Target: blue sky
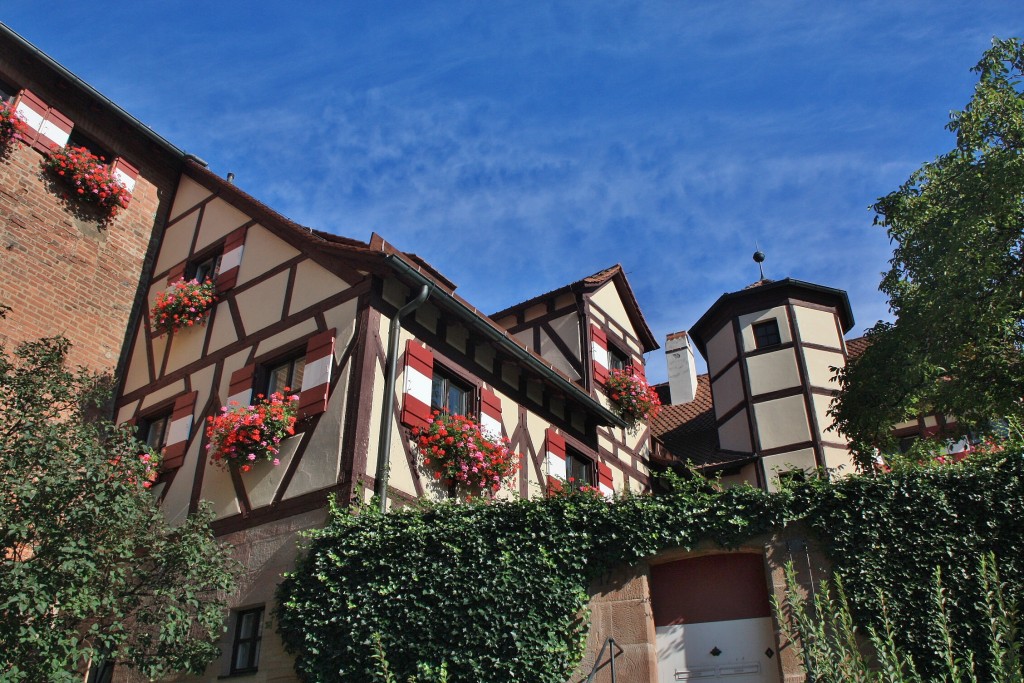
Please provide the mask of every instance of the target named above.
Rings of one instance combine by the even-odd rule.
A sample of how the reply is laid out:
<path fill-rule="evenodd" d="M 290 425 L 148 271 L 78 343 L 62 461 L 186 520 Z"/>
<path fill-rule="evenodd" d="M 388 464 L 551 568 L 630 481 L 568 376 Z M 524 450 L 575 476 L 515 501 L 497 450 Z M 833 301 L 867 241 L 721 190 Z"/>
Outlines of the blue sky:
<path fill-rule="evenodd" d="M 766 277 L 796 277 L 849 291 L 859 331 L 888 314 L 877 285 L 892 250 L 883 229 L 873 226 L 869 204 L 899 186 L 914 169 L 952 147 L 948 113 L 965 105 L 975 81 L 971 69 L 994 36 L 1024 35 L 1021 2 L 745 2 L 328 2 L 168 2 L 7 4 L 1 20 L 175 144 L 208 161 L 214 173 L 235 172 L 237 185 L 298 222 L 363 240 L 374 230 L 399 247 L 422 255 L 458 284 L 460 293 L 484 311 L 493 311 L 622 262 L 656 337 L 689 327 L 721 293 L 738 289 L 758 278 L 751 256 L 756 241 L 767 254 Z M 658 351 L 648 359 L 650 378 L 665 379 L 664 359 Z"/>

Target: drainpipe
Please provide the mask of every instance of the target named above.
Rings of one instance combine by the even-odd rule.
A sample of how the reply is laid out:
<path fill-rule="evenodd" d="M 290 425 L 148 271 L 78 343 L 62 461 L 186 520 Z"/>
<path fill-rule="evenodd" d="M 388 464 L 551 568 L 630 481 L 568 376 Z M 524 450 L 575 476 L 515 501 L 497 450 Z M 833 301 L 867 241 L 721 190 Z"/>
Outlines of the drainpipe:
<path fill-rule="evenodd" d="M 421 306 L 427 299 L 434 286 L 424 284 L 417 297 L 400 308 L 390 322 L 389 329 L 389 344 L 388 348 L 385 381 L 385 396 L 381 416 L 381 426 L 378 447 L 378 460 L 375 479 L 375 494 L 379 501 L 379 509 L 381 513 L 386 512 L 387 502 L 387 488 L 390 470 L 390 450 L 393 421 L 394 391 L 396 382 L 399 333 L 401 319 Z"/>

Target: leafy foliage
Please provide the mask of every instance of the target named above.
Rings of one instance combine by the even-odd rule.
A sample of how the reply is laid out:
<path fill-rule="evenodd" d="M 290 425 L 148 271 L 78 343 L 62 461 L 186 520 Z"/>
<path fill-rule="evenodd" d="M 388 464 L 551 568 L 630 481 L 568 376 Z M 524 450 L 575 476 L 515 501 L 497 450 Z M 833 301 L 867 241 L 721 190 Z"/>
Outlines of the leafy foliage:
<path fill-rule="evenodd" d="M 932 668 L 937 672 L 934 678 L 925 678 L 918 672 L 913 660 L 897 642 L 898 627 L 884 609 L 878 623 L 863 630 L 856 628 L 841 580 L 823 582 L 810 600 L 802 597 L 792 564 L 786 567 L 787 593 L 782 605 L 775 605 L 783 633 L 802 658 L 803 669 L 810 679 L 824 683 L 922 683 L 926 680 L 947 681 L 951 683 L 977 683 L 982 680 L 994 683 L 1017 683 L 1024 678 L 1024 643 L 1021 638 L 1019 609 L 1007 601 L 1005 588 L 992 554 L 981 557 L 977 572 L 983 588 L 982 609 L 990 627 L 983 632 L 988 645 L 990 674 L 980 678 L 976 667 L 974 651 L 957 643 L 952 634 L 946 591 L 941 580 L 941 571 L 936 569 L 931 587 L 933 602 L 929 614 L 932 630 L 938 635 L 943 648 L 933 662 Z"/>
<path fill-rule="evenodd" d="M 898 322 L 894 324 L 879 322 L 866 333 L 871 342 L 865 353 L 837 374 L 844 389 L 834 409 L 837 427 L 852 438 L 862 455 L 888 439 L 891 426 L 923 411 L 955 415 L 964 423 L 979 425 L 991 417 L 1024 416 L 1020 387 L 1024 386 L 1024 91 L 1024 47 L 1018 39 L 997 40 L 974 69 L 980 75 L 973 97 L 963 111 L 953 113 L 948 128 L 957 135 L 957 147 L 917 171 L 896 191 L 879 199 L 873 208 L 895 245 L 891 266 L 880 285 Z"/>
<path fill-rule="evenodd" d="M 670 492 L 662 496 L 634 496 L 611 500 L 585 493 L 570 493 L 546 499 L 462 504 L 432 504 L 382 515 L 366 508 L 357 514 L 335 509 L 328 527 L 312 534 L 311 547 L 279 589 L 278 625 L 287 648 L 297 656 L 296 668 L 305 681 L 373 681 L 383 651 L 388 654 L 389 674 L 400 680 L 443 667 L 451 680 L 494 680 L 562 683 L 579 662 L 586 637 L 587 588 L 590 582 L 621 563 L 631 563 L 667 547 L 690 547 L 707 538 L 729 548 L 782 523 L 788 498 L 747 487 L 719 490 L 706 480 L 672 480 Z"/>
<path fill-rule="evenodd" d="M 138 457 L 140 446 L 131 435 L 96 417 L 102 396 L 97 378 L 64 367 L 69 345 L 64 339 L 48 339 L 22 345 L 14 358 L 0 352 L 0 681 L 82 681 L 78 670 L 91 658 L 127 662 L 151 678 L 173 670 L 201 671 L 218 652 L 214 644 L 223 629 L 224 593 L 231 589 L 235 566 L 209 529 L 210 513 L 191 516 L 181 526 L 170 529 L 146 488 L 148 464 Z"/>
<path fill-rule="evenodd" d="M 151 310 L 153 329 L 158 332 L 170 332 L 192 326 L 203 325 L 207 322 L 209 313 L 217 300 L 216 283 L 210 278 L 201 282 L 196 279 L 187 280 L 181 278 L 171 284 L 170 289 L 158 293 Z"/>
<path fill-rule="evenodd" d="M 1024 594 L 1024 443 L 1018 440 L 999 452 L 973 456 L 961 463 L 929 468 L 904 468 L 882 476 L 850 477 L 834 483 L 813 482 L 798 495 L 806 498 L 809 522 L 819 535 L 849 598 L 854 619 L 865 626 L 895 630 L 895 642 L 910 656 L 923 676 L 938 676 L 948 648 L 945 635 L 935 625 L 935 586 L 929 581 L 936 566 L 941 572 L 950 636 L 976 657 L 980 673 L 994 667 L 989 652 L 990 621 L 984 605 L 991 588 L 978 570 L 979 562 L 990 553 L 998 560 L 1005 585 L 1005 601 L 1020 604 Z"/>

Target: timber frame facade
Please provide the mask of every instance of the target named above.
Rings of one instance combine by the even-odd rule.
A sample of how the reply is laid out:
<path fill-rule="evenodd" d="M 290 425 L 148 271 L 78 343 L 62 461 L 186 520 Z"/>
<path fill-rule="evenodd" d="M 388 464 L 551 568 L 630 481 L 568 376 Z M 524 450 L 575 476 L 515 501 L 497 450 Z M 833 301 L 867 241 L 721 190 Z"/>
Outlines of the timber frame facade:
<path fill-rule="evenodd" d="M 216 513 L 215 531 L 233 545 L 252 580 L 232 599 L 233 617 L 272 603 L 277 577 L 294 562 L 296 532 L 322 523 L 330 496 L 344 503 L 369 500 L 385 471 L 388 506 L 402 505 L 423 497 L 441 500 L 451 494 L 424 464 L 411 437 L 411 428 L 424 425 L 430 413 L 433 376 L 450 378 L 467 392 L 470 416 L 506 438 L 520 458 L 518 475 L 497 496 L 541 496 L 576 474 L 604 493 L 648 490 L 649 429 L 630 432 L 611 408 L 601 385 L 616 352 L 642 373 L 644 352 L 657 348 L 620 267 L 614 267 L 571 286 L 570 323 L 560 319 L 565 292 L 559 291 L 514 307 L 497 322 L 455 294 L 455 285 L 416 255 L 400 251 L 374 233 L 367 243 L 310 229 L 286 219 L 191 160 L 185 164 L 158 247 L 147 292 L 148 301 L 181 277 L 190 278 L 201 268 L 212 268 L 219 296 L 204 325 L 157 333 L 146 310 L 131 330 L 115 409 L 117 422 L 135 422 L 142 438 L 151 424 L 163 424 L 163 468 L 153 490 L 168 518 L 176 523 L 207 501 Z M 232 402 L 245 405 L 266 391 L 268 371 L 283 364 L 304 366 L 295 434 L 282 441 L 279 466 L 260 460 L 247 472 L 211 463 L 205 421 Z M 269 630 L 264 635 L 260 677 L 290 670 L 289 658 L 270 654 L 281 646 Z M 554 318 L 557 329 L 574 328 L 573 339 L 550 345 L 529 343 L 527 328 L 549 330 Z M 398 334 L 393 396 L 385 396 L 391 329 Z M 225 640 L 222 660 L 210 669 L 213 676 L 231 674 L 231 642 Z M 393 326 L 391 321 L 422 292 L 427 299 Z M 507 329 L 501 322 L 522 321 Z"/>

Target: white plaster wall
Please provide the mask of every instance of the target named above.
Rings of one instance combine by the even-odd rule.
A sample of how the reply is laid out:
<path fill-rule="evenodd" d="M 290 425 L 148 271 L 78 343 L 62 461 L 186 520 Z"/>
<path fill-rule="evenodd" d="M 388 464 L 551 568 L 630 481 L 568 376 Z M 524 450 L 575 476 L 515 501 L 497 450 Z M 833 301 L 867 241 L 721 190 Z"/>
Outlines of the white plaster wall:
<path fill-rule="evenodd" d="M 591 296 L 591 301 L 595 303 L 621 328 L 626 332 L 626 338 L 631 350 L 635 353 L 641 353 L 641 349 L 637 341 L 639 335 L 631 322 L 616 288 L 613 282 L 608 282 L 594 292 Z"/>
<path fill-rule="evenodd" d="M 840 388 L 839 383 L 833 380 L 833 367 L 845 367 L 845 359 L 841 352 L 832 352 L 809 348 L 803 348 L 804 355 L 811 386 L 836 390 Z"/>
<path fill-rule="evenodd" d="M 742 383 L 742 379 L 738 363 L 712 383 L 712 392 L 714 400 L 714 406 L 716 419 L 720 419 L 738 404 L 745 400 Z"/>
<path fill-rule="evenodd" d="M 751 389 L 751 394 L 755 396 L 800 385 L 800 377 L 796 359 L 795 348 L 785 348 L 771 352 L 746 358 L 747 371 Z"/>
<path fill-rule="evenodd" d="M 251 220 L 249 216 L 221 199 L 215 199 L 207 203 L 203 211 L 203 217 L 195 247 L 197 251 L 210 245 Z"/>
<path fill-rule="evenodd" d="M 246 334 L 250 334 L 269 326 L 281 320 L 287 287 L 288 272 L 282 272 L 256 285 L 236 294 L 235 298 L 245 330 Z M 243 259 L 243 267 L 246 261 L 248 254 L 244 254 Z"/>
<path fill-rule="evenodd" d="M 183 379 L 169 384 L 161 389 L 148 394 L 141 401 L 140 409 L 144 410 L 165 400 L 179 395 L 185 393 L 185 387 Z"/>
<path fill-rule="evenodd" d="M 792 342 L 786 306 L 778 306 L 767 310 L 751 313 L 740 317 L 739 322 L 743 347 L 745 352 L 756 350 L 755 340 L 752 326 L 758 323 L 765 322 L 773 318 L 777 320 L 781 344 Z"/>
<path fill-rule="evenodd" d="M 199 215 L 198 211 L 167 227 L 164 233 L 154 271 L 156 273 L 162 273 L 173 266 L 183 261 L 188 257 L 193 235 L 197 224 Z M 164 280 L 158 284 L 165 284 Z"/>
<path fill-rule="evenodd" d="M 184 175 L 181 175 L 175 194 L 174 202 L 168 219 L 173 220 L 205 199 L 209 197 L 212 193 L 192 179 Z"/>
<path fill-rule="evenodd" d="M 795 304 L 794 309 L 799 334 L 803 343 L 813 343 L 842 350 L 842 343 L 836 322 L 836 317 L 834 313 L 805 307 Z"/>
<path fill-rule="evenodd" d="M 719 442 L 722 449 L 744 452 L 749 452 L 753 450 L 750 438 L 746 409 L 739 412 L 718 428 Z"/>
<path fill-rule="evenodd" d="M 344 281 L 312 260 L 307 259 L 298 264 L 296 268 L 296 276 L 288 312 L 291 315 L 316 305 L 325 299 L 350 287 Z"/>
<path fill-rule="evenodd" d="M 768 479 L 767 484 L 768 490 L 773 492 L 779 490 L 779 474 L 800 468 L 810 476 L 817 468 L 813 449 L 802 449 L 796 451 L 774 455 L 763 458 L 763 465 Z"/>
<path fill-rule="evenodd" d="M 766 450 L 790 444 L 810 440 L 808 418 L 802 394 L 759 403 L 754 405 L 756 424 L 759 435 L 761 449 Z"/>
<path fill-rule="evenodd" d="M 706 342 L 706 348 L 708 369 L 711 376 L 715 375 L 737 356 L 735 340 L 732 324 L 728 322 Z"/>

